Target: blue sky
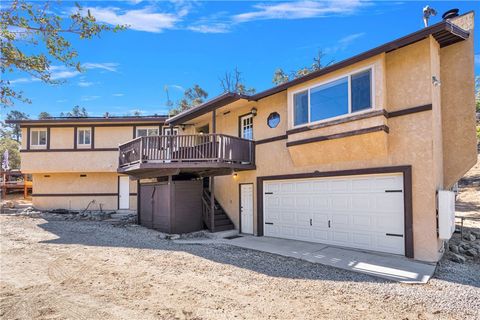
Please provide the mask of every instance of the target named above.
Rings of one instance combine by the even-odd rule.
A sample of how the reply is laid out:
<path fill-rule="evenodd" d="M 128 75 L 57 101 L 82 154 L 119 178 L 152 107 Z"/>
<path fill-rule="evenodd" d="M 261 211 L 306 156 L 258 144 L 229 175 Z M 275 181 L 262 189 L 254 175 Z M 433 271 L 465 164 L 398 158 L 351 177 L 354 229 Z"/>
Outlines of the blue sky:
<path fill-rule="evenodd" d="M 130 24 L 130 29 L 124 32 L 103 34 L 101 38 L 89 41 L 71 40 L 79 52 L 79 59 L 86 71 L 82 74 L 62 67 L 54 61 L 52 70 L 55 77 L 67 82 L 56 87 L 34 81 L 26 74 L 9 74 L 4 77 L 13 81 L 15 89 L 24 91 L 25 95 L 32 100 L 32 104 L 16 104 L 15 109 L 25 112 L 34 118 L 43 110 L 55 115 L 69 110 L 76 105 L 86 108 L 92 116 L 102 115 L 106 111 L 113 115 L 125 115 L 138 110 L 145 114 L 167 114 L 165 86 L 169 88 L 170 99 L 174 101 L 181 97 L 185 88 L 198 84 L 206 90 L 210 99 L 222 92 L 218 78 L 227 71 L 238 67 L 247 86 L 256 88 L 258 92 L 273 86 L 272 77 L 275 68 L 280 67 L 288 72 L 310 64 L 320 48 L 328 55 L 324 59 L 339 61 L 394 39 L 423 28 L 422 8 L 428 4 L 437 9 L 439 15 L 431 19 L 431 24 L 440 21 L 442 12 L 454 7 L 459 8 L 461 13 L 471 10 L 477 10 L 476 25 L 480 25 L 478 17 L 480 6 L 474 1 L 430 1 L 380 2 L 350 0 L 321 2 L 303 1 L 298 2 L 250 1 L 170 1 L 155 2 L 141 1 L 111 1 L 79 2 L 84 7 L 89 8 L 99 21 L 111 24 Z M 480 47 L 477 35 L 475 42 L 476 74 L 480 74 Z M 74 2 L 63 2 L 55 7 L 56 12 L 70 12 Z"/>

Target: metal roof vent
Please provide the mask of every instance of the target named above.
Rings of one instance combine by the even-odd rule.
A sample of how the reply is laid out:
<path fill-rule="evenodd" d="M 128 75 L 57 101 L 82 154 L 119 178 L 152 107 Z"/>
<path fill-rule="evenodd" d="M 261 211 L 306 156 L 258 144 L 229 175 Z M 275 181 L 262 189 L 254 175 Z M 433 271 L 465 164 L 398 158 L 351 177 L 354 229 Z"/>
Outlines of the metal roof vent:
<path fill-rule="evenodd" d="M 445 20 L 446 20 L 459 16 L 458 11 L 459 13 L 459 9 L 455 8 L 447 11 L 442 15 L 442 19 Z"/>
<path fill-rule="evenodd" d="M 428 27 L 428 21 L 430 17 L 430 16 L 434 16 L 438 13 L 437 12 L 434 8 L 432 8 L 428 5 L 423 8 L 423 19 L 425 27 Z"/>

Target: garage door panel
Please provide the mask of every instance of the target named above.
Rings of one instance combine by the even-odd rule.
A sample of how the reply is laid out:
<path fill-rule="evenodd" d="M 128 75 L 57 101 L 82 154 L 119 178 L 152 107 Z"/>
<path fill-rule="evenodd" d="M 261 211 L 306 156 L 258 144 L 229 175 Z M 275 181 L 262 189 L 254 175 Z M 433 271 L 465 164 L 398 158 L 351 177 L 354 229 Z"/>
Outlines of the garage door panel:
<path fill-rule="evenodd" d="M 330 200 L 331 202 L 331 210 L 335 211 L 339 211 L 347 209 L 350 207 L 350 203 L 349 199 L 350 197 L 346 195 L 332 195 Z"/>
<path fill-rule="evenodd" d="M 351 198 L 351 202 L 352 208 L 354 208 L 356 212 L 364 212 L 369 213 L 375 206 L 375 200 L 370 197 L 366 197 L 363 193 L 358 195 L 352 195 Z"/>
<path fill-rule="evenodd" d="M 327 191 L 329 187 L 329 182 L 327 181 L 318 181 L 318 180 L 312 182 L 312 192 L 316 193 L 320 192 Z"/>
<path fill-rule="evenodd" d="M 300 210 L 303 209 L 309 209 L 311 206 L 311 200 L 312 200 L 311 196 L 300 196 L 300 195 L 295 197 L 295 208 Z"/>
<path fill-rule="evenodd" d="M 379 175 L 315 178 L 301 180 L 269 181 L 264 182 L 264 189 L 273 194 L 265 194 L 264 204 L 264 222 L 273 222 L 275 226 L 265 225 L 265 235 L 290 239 L 318 242 L 335 245 L 402 254 L 404 253 L 404 237 L 403 178 L 401 174 L 385 174 Z M 401 235 L 399 237 L 386 236 L 387 234 Z"/>
<path fill-rule="evenodd" d="M 295 192 L 295 183 L 285 183 L 281 185 L 280 191 L 283 193 L 291 193 Z"/>
<path fill-rule="evenodd" d="M 328 191 L 335 192 L 347 192 L 351 190 L 351 183 L 349 180 L 345 179 L 339 179 L 337 180 L 332 180 L 330 183 L 330 190 Z"/>
<path fill-rule="evenodd" d="M 296 203 L 295 202 L 295 198 L 294 196 L 286 195 L 283 197 L 279 197 L 279 203 L 282 208 L 295 208 Z"/>
<path fill-rule="evenodd" d="M 389 236 L 385 237 L 381 235 L 380 234 L 377 238 L 377 250 L 380 251 L 390 252 L 394 253 L 398 253 L 398 247 L 402 247 L 404 243 L 404 239 L 403 237 L 399 237 Z"/>
<path fill-rule="evenodd" d="M 367 215 L 352 215 L 352 225 L 357 228 L 365 228 L 370 229 L 375 227 L 375 218 Z"/>
<path fill-rule="evenodd" d="M 312 229 L 311 236 L 312 234 L 312 239 L 316 242 L 324 242 L 328 241 L 330 237 L 329 235 L 330 233 L 328 229 L 322 229 L 324 230 L 318 229 Z"/>
<path fill-rule="evenodd" d="M 382 194 L 375 194 L 375 211 L 398 213 L 399 211 L 403 211 L 403 193 L 386 193 Z"/>
<path fill-rule="evenodd" d="M 360 233 L 356 232 L 351 234 L 352 240 L 352 242 L 361 247 L 371 247 L 373 243 L 372 238 L 374 238 L 375 237 L 370 234 L 366 233 Z"/>
<path fill-rule="evenodd" d="M 396 190 L 402 190 L 403 188 L 403 179 L 398 176 L 384 176 L 382 177 L 378 177 L 372 180 L 373 183 L 373 187 L 372 191 Z"/>

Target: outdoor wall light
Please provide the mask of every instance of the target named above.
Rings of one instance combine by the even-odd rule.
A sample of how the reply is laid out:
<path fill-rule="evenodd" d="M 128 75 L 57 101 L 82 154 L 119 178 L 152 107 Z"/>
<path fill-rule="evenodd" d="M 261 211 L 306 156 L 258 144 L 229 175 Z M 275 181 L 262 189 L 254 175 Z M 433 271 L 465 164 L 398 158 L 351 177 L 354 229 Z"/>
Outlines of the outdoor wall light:
<path fill-rule="evenodd" d="M 254 116 L 258 115 L 257 114 L 257 108 L 253 107 L 251 110 L 251 114 Z"/>
<path fill-rule="evenodd" d="M 235 172 L 233 175 L 234 178 L 237 178 L 238 176 L 237 172 L 236 174 Z"/>
<path fill-rule="evenodd" d="M 432 76 L 432 84 L 435 86 L 439 86 L 441 85 L 441 81 L 435 76 Z"/>

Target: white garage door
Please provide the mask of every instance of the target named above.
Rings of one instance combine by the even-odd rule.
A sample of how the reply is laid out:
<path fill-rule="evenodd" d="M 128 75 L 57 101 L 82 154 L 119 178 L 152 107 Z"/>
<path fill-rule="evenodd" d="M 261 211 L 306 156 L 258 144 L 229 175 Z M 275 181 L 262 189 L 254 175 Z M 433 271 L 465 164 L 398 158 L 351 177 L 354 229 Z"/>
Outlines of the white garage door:
<path fill-rule="evenodd" d="M 404 221 L 403 178 L 402 174 L 381 174 L 377 175 L 347 176 L 330 178 L 315 178 L 298 180 L 264 181 L 264 235 L 268 236 L 329 244 L 399 254 L 404 254 Z"/>

